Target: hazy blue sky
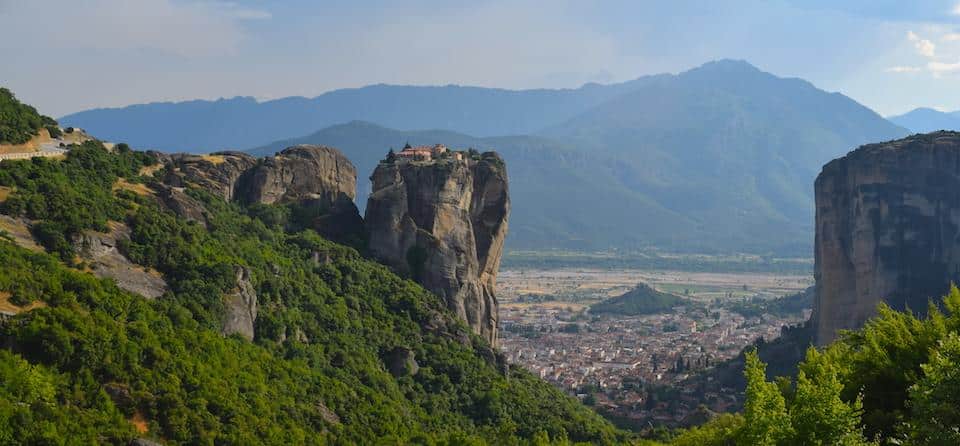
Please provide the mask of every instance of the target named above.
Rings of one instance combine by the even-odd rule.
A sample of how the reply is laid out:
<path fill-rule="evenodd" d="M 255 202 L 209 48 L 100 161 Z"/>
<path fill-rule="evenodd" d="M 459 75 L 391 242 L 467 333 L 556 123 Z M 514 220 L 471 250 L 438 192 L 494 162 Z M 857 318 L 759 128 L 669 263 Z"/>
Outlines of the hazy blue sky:
<path fill-rule="evenodd" d="M 887 116 L 921 106 L 960 110 L 960 0 L 930 1 L 857 0 L 853 1 L 562 1 L 380 1 L 48 0 L 0 0 L 0 82 L 46 113 L 57 116 L 86 108 L 152 101 L 244 95 L 271 98 L 294 95 L 313 96 L 332 89 L 377 83 L 478 85 L 510 88 L 574 87 L 588 81 L 613 82 L 661 72 L 678 72 L 717 58 L 741 58 L 777 75 L 802 77 L 827 90 L 842 92 Z"/>

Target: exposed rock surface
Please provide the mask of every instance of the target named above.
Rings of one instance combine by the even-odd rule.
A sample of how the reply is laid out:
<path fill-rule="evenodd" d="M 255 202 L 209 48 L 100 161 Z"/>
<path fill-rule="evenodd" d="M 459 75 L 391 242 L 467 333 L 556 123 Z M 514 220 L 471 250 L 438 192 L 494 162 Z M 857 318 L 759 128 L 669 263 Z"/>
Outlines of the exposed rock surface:
<path fill-rule="evenodd" d="M 463 160 L 445 159 L 433 162 L 409 162 L 381 163 L 372 174 L 373 188 L 367 204 L 365 220 L 370 251 L 373 255 L 399 272 L 412 278 L 444 299 L 448 307 L 475 331 L 493 345 L 497 345 L 497 302 L 494 289 L 507 228 L 510 207 L 506 169 L 502 160 L 496 153 L 487 152 L 478 160 L 469 159 Z"/>
<path fill-rule="evenodd" d="M 863 146 L 843 157 L 827 164 L 816 181 L 816 298 L 813 316 L 817 343 L 824 344 L 836 338 L 837 330 L 858 328 L 875 313 L 877 304 L 884 301 L 895 309 L 909 308 L 922 314 L 926 311 L 928 300 L 940 297 L 947 291 L 951 281 L 960 283 L 960 132 L 937 132 L 884 143 Z"/>
<path fill-rule="evenodd" d="M 167 284 L 158 272 L 146 269 L 142 266 L 133 263 L 122 254 L 118 248 L 121 241 L 129 238 L 129 229 L 126 225 L 118 223 L 111 223 L 111 229 L 109 233 L 104 233 L 88 230 L 77 236 L 73 241 L 79 253 L 88 263 L 94 274 L 99 277 L 114 279 L 119 287 L 128 291 L 150 298 L 156 298 L 164 294 L 167 289 Z"/>
<path fill-rule="evenodd" d="M 363 234 L 363 221 L 355 204 L 357 173 L 351 162 L 337 149 L 314 145 L 300 145 L 287 148 L 275 156 L 264 158 L 244 175 L 238 194 L 240 200 L 246 203 L 297 203 L 311 211 L 300 218 L 308 220 L 300 223 L 313 228 L 326 237 L 338 241 L 348 241 Z"/>
<path fill-rule="evenodd" d="M 170 186 L 163 184 L 156 184 L 153 188 L 156 192 L 156 196 L 161 205 L 185 219 L 189 221 L 195 221 L 202 224 L 206 224 L 206 211 L 202 204 L 185 193 L 182 188 Z"/>
<path fill-rule="evenodd" d="M 0 232 L 7 238 L 19 246 L 35 251 L 42 251 L 43 249 L 36 241 L 30 231 L 30 221 L 21 217 L 12 217 L 5 215 L 0 215 Z"/>
<path fill-rule="evenodd" d="M 307 201 L 317 200 L 330 205 L 342 196 L 353 199 L 355 195 L 357 174 L 355 168 L 343 154 L 334 148 L 312 145 L 300 145 L 285 149 L 276 156 L 264 158 L 246 174 L 244 181 L 244 192 L 241 199 L 249 203 L 258 203 L 271 204 L 280 202 Z"/>
<path fill-rule="evenodd" d="M 176 187 L 184 187 L 188 185 L 193 185 L 212 193 L 228 201 L 234 199 L 238 182 L 243 174 L 257 164 L 256 158 L 241 152 L 220 152 L 207 155 L 176 154 L 160 156 L 160 161 L 166 163 L 168 168 L 162 182 L 168 185 Z"/>
<path fill-rule="evenodd" d="M 198 187 L 226 200 L 238 201 L 245 204 L 275 204 L 296 203 L 300 210 L 294 217 L 298 225 L 313 228 L 326 237 L 339 242 L 354 242 L 363 237 L 363 221 L 353 201 L 356 193 L 356 169 L 344 155 L 334 148 L 311 145 L 301 145 L 288 148 L 276 155 L 258 160 L 244 153 L 232 152 L 220 152 L 208 155 L 172 154 L 153 153 L 167 168 L 160 184 L 154 187 L 161 204 L 186 219 L 206 223 L 205 213 L 201 204 L 184 193 L 183 188 L 189 186 Z"/>
<path fill-rule="evenodd" d="M 254 325 L 258 311 L 258 300 L 256 292 L 250 280 L 250 271 L 244 267 L 236 267 L 236 287 L 234 291 L 224 297 L 226 313 L 222 331 L 224 335 L 239 334 L 250 341 L 254 339 Z"/>

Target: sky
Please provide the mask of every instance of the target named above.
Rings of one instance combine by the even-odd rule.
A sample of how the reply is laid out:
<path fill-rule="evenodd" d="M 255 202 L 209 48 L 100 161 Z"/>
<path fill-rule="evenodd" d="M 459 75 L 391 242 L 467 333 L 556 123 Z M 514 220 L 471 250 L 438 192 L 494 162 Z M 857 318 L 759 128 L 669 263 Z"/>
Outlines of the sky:
<path fill-rule="evenodd" d="M 723 1 L 563 0 L 381 0 L 231 0 L 0 0 L 0 83 L 43 112 L 55 117 L 89 108 L 121 106 L 137 103 L 242 96 L 269 99 L 288 96 L 313 96 L 335 89 L 381 83 L 417 85 L 471 85 L 507 88 L 575 88 L 586 82 L 615 83 L 650 74 L 685 71 L 708 61 L 725 58 L 743 59 L 778 76 L 803 78 L 828 91 L 838 91 L 887 116 L 922 106 L 960 111 L 960 0 L 903 1 L 881 0 L 727 0 Z"/>

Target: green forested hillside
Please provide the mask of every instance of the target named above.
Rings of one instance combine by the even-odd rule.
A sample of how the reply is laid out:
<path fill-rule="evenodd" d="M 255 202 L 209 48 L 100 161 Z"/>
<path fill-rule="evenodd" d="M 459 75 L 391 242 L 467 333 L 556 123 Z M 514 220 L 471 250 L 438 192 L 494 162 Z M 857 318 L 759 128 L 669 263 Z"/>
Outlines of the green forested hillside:
<path fill-rule="evenodd" d="M 620 434 L 598 415 L 529 373 L 503 364 L 492 349 L 449 314 L 437 297 L 350 249 L 324 240 L 311 231 L 286 233 L 237 206 L 196 190 L 187 191 L 208 209 L 207 225 L 190 223 L 160 208 L 151 197 L 111 188 L 118 177 L 133 183 L 155 181 L 137 174 L 152 158 L 121 146 L 114 154 L 93 141 L 73 149 L 65 160 L 37 159 L 0 163 L 0 185 L 13 191 L 0 207 L 3 213 L 33 220 L 33 231 L 51 253 L 36 253 L 0 239 L 0 294 L 18 306 L 40 301 L 43 305 L 0 322 L 0 444 L 123 444 L 140 435 L 172 444 L 523 444 L 537 440 L 615 442 Z M 70 241 L 80 230 L 105 228 L 109 222 L 127 224 L 131 236 L 119 249 L 135 262 L 161 272 L 171 290 L 157 300 L 148 300 L 91 275 Z M 223 296 L 235 287 L 237 267 L 248 268 L 260 305 L 254 342 L 219 334 L 224 312 Z M 419 372 L 391 375 L 385 362 L 396 348 L 413 351 Z M 260 206 L 256 215 L 270 215 Z"/>
<path fill-rule="evenodd" d="M 40 115 L 34 107 L 20 102 L 9 89 L 0 88 L 0 144 L 21 144 L 30 140 L 33 136 L 37 135 L 40 129 L 45 127 L 56 128 L 57 122 L 49 117 Z"/>

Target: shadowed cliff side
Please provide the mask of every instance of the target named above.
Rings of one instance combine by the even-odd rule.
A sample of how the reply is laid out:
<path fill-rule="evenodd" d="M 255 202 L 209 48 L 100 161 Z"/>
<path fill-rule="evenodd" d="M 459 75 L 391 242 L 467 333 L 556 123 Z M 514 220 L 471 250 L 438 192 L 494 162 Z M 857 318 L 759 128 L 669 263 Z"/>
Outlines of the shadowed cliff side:
<path fill-rule="evenodd" d="M 402 274 L 412 278 L 444 299 L 448 307 L 467 323 L 474 331 L 495 346 L 497 342 L 497 303 L 494 288 L 507 228 L 510 205 L 505 164 L 496 152 L 487 152 L 482 155 L 457 159 L 451 156 L 433 161 L 388 160 L 379 164 L 372 176 L 373 188 L 367 206 L 365 220 L 369 249 L 373 255 Z"/>
<path fill-rule="evenodd" d="M 835 339 L 839 330 L 858 328 L 876 313 L 877 304 L 883 302 L 898 310 L 909 309 L 924 315 L 929 301 L 945 294 L 950 284 L 960 279 L 960 132 L 936 132 L 884 143 L 866 145 L 825 165 L 815 184 L 816 210 L 815 274 L 817 290 L 813 316 L 817 344 L 823 345 Z"/>

